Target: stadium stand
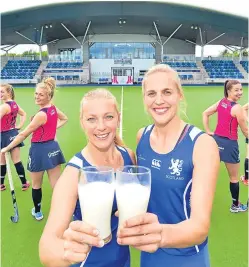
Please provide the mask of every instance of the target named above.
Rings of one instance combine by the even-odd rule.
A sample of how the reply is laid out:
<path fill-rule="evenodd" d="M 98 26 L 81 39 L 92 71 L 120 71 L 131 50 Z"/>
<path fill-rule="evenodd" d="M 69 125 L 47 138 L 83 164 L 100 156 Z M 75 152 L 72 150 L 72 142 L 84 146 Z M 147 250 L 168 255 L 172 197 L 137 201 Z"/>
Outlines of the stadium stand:
<path fill-rule="evenodd" d="M 5 66 L 1 71 L 1 79 L 33 79 L 41 63 L 41 61 L 39 60 L 9 60 Z"/>
<path fill-rule="evenodd" d="M 210 78 L 228 78 L 239 79 L 243 79 L 244 77 L 235 65 L 233 61 L 231 60 L 203 60 L 202 63 L 206 70 Z"/>
<path fill-rule="evenodd" d="M 248 61 L 240 61 L 240 63 L 243 67 L 248 74 Z"/>

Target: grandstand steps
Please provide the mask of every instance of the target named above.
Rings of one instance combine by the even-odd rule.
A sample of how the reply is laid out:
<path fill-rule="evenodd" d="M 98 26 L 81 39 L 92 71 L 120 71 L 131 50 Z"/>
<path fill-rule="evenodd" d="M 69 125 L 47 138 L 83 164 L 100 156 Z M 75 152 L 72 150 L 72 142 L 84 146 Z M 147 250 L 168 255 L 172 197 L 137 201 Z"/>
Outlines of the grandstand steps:
<path fill-rule="evenodd" d="M 45 69 L 48 62 L 46 61 L 42 61 L 42 62 L 39 67 L 35 75 L 36 80 L 37 79 L 41 79 L 42 74 L 44 70 Z"/>
<path fill-rule="evenodd" d="M 242 74 L 247 81 L 248 79 L 248 74 L 241 64 L 239 62 L 235 62 L 234 60 L 234 63 L 235 65 Z"/>
<path fill-rule="evenodd" d="M 1 70 L 4 68 L 8 61 L 8 57 L 2 56 L 1 59 Z"/>
<path fill-rule="evenodd" d="M 196 64 L 198 68 L 200 68 L 202 75 L 203 73 L 204 78 L 209 78 L 209 76 L 204 67 L 201 61 L 196 61 Z"/>

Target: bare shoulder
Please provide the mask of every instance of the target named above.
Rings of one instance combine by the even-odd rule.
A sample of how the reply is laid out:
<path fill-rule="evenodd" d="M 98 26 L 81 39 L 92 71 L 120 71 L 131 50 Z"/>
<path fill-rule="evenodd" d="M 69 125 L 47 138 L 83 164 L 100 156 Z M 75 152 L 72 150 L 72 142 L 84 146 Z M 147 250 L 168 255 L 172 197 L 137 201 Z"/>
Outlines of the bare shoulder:
<path fill-rule="evenodd" d="M 126 147 L 128 153 L 134 165 L 136 164 L 136 160 L 135 153 L 134 153 L 132 149 L 131 151 L 131 149 Z"/>
<path fill-rule="evenodd" d="M 201 135 L 200 135 L 196 141 L 194 148 L 194 158 L 192 159 L 196 160 L 195 159 L 199 161 L 202 158 L 210 157 L 211 154 L 216 159 L 218 155 L 219 158 L 219 151 L 218 146 L 216 142 L 213 137 L 205 133 Z"/>
<path fill-rule="evenodd" d="M 137 143 L 138 144 L 145 129 L 145 127 L 144 127 L 140 129 L 139 130 L 136 137 Z"/>

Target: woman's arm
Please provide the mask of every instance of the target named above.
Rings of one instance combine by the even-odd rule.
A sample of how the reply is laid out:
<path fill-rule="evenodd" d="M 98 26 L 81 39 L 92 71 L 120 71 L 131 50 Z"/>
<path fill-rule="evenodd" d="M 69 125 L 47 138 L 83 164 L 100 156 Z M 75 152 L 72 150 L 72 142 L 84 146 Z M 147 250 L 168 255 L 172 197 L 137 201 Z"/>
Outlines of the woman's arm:
<path fill-rule="evenodd" d="M 213 132 L 210 130 L 209 125 L 209 116 L 213 115 L 216 111 L 217 113 L 217 108 L 220 101 L 218 101 L 218 102 L 211 106 L 207 109 L 204 111 L 202 115 L 204 128 L 207 134 L 212 135 L 213 135 Z"/>
<path fill-rule="evenodd" d="M 101 240 L 98 236 L 97 230 L 89 225 L 80 221 L 75 221 L 70 223 L 78 196 L 77 190 L 78 184 L 78 170 L 68 165 L 61 176 L 58 180 L 54 189 L 52 198 L 51 207 L 48 219 L 39 243 L 39 253 L 41 262 L 47 267 L 67 267 L 74 263 L 84 261 L 90 249 L 89 245 L 92 246 L 92 245 L 100 247 L 99 243 Z"/>
<path fill-rule="evenodd" d="M 214 197 L 220 162 L 218 147 L 213 138 L 207 135 L 201 135 L 196 142 L 193 155 L 193 162 L 194 166 L 192 183 L 191 200 L 191 213 L 190 218 L 180 223 L 173 225 L 167 224 L 163 226 L 162 237 L 160 247 L 169 247 L 182 248 L 200 244 L 205 240 L 208 234 L 210 223 L 212 207 Z"/>
<path fill-rule="evenodd" d="M 56 108 L 58 116 L 57 129 L 63 126 L 68 120 L 67 116 L 61 111 L 57 108 Z"/>
<path fill-rule="evenodd" d="M 19 124 L 16 128 L 17 130 L 18 128 L 18 130 L 22 128 L 26 119 L 26 112 L 19 106 L 18 114 L 20 115 L 20 120 Z"/>
<path fill-rule="evenodd" d="M 30 123 L 23 131 L 19 133 L 9 145 L 1 150 L 2 153 L 8 152 L 10 150 L 26 139 L 29 135 L 37 129 L 37 128 L 46 123 L 47 117 L 45 113 L 43 112 L 38 112 L 34 117 Z"/>
<path fill-rule="evenodd" d="M 239 125 L 243 134 L 247 139 L 248 137 L 248 128 L 244 110 L 241 106 L 241 105 L 238 104 L 234 106 L 231 111 L 231 114 L 236 117 Z"/>
<path fill-rule="evenodd" d="M 193 161 L 194 167 L 193 174 L 191 198 L 191 213 L 190 218 L 177 224 L 160 224 L 157 215 L 149 213 L 135 217 L 126 221 L 118 233 L 118 243 L 122 245 L 130 245 L 140 250 L 150 252 L 156 251 L 159 247 L 178 248 L 183 248 L 200 244 L 206 239 L 209 229 L 212 206 L 214 196 L 220 161 L 218 148 L 213 138 L 207 135 L 201 135 L 196 142 L 193 155 Z"/>
<path fill-rule="evenodd" d="M 9 105 L 5 103 L 1 105 L 0 108 L 0 118 L 1 118 L 5 115 L 9 113 L 11 110 Z"/>

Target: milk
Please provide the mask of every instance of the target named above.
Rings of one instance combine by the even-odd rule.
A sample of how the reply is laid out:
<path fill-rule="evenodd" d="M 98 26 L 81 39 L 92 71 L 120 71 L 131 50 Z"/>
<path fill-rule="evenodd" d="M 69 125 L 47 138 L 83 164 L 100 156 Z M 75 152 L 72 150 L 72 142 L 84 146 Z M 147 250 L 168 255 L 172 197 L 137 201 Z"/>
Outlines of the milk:
<path fill-rule="evenodd" d="M 118 208 L 119 218 L 119 226 L 121 226 L 125 220 L 129 219 L 130 218 L 141 214 L 146 213 L 148 205 L 150 194 L 150 187 L 144 186 L 137 183 L 129 183 L 127 184 L 117 185 L 116 190 L 116 195 Z"/>
<path fill-rule="evenodd" d="M 83 184 L 79 183 L 78 187 L 78 191 L 80 203 L 81 210 L 83 221 L 95 227 L 99 230 L 101 238 L 107 243 L 111 240 L 111 215 L 114 197 L 114 184 L 110 184 L 105 182 L 92 182 L 87 184 Z"/>

